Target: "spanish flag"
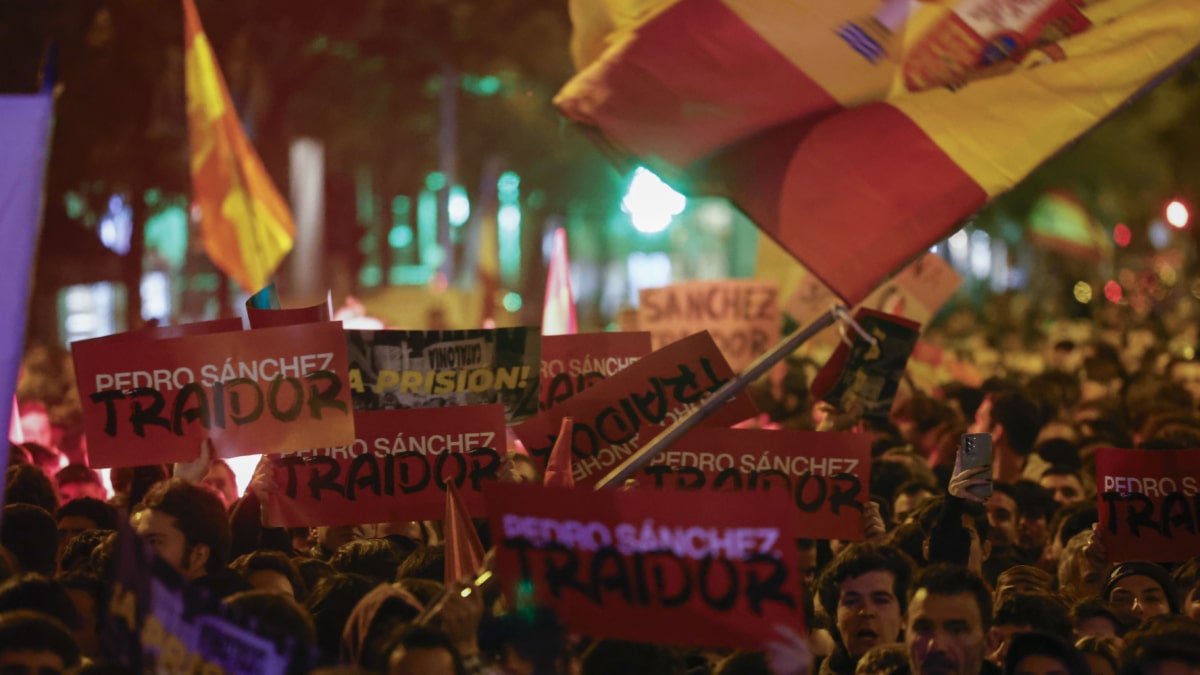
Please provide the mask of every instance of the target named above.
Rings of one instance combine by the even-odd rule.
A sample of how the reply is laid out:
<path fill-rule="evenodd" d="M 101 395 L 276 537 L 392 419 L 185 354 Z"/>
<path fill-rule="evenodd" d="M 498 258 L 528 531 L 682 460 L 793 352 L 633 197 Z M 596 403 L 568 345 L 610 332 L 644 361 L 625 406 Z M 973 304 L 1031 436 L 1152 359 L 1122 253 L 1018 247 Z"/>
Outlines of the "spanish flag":
<path fill-rule="evenodd" d="M 1015 184 L 1052 155 L 1195 54 L 1200 45 L 1200 3 L 1195 0 L 595 0 L 572 0 L 577 73 L 555 97 L 559 110 L 616 155 L 644 163 L 682 190 L 725 195 L 741 207 L 755 223 L 851 305 L 863 300 L 886 276 L 945 236 L 966 217 Z"/>
<path fill-rule="evenodd" d="M 295 227 L 289 208 L 276 189 L 254 149 L 245 136 L 222 75 L 202 27 L 193 0 L 183 0 L 186 51 L 185 60 L 187 106 L 191 149 L 190 166 L 193 185 L 193 200 L 200 210 L 201 230 L 206 251 L 213 262 L 247 291 L 253 292 L 266 286 L 278 265 L 292 247 Z"/>

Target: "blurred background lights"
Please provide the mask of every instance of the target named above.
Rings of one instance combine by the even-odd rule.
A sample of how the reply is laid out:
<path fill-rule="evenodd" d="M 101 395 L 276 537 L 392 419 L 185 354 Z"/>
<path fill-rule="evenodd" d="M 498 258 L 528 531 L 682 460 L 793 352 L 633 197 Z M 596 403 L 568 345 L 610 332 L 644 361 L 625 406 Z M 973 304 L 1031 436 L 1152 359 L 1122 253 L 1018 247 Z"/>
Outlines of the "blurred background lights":
<path fill-rule="evenodd" d="M 1174 227 L 1179 228 L 1186 227 L 1190 219 L 1190 214 L 1188 209 L 1185 204 L 1177 200 L 1173 200 L 1167 205 L 1165 213 L 1167 222 Z"/>
<path fill-rule="evenodd" d="M 1113 280 L 1108 280 L 1104 286 L 1104 295 L 1109 301 L 1115 303 L 1120 302 L 1123 296 L 1123 290 L 1119 283 Z"/>
<path fill-rule="evenodd" d="M 1080 281 L 1075 284 L 1073 291 L 1074 299 L 1083 304 L 1089 303 L 1092 298 L 1092 288 L 1086 281 Z"/>
<path fill-rule="evenodd" d="M 1132 237 L 1131 232 L 1128 226 L 1122 223 L 1118 223 L 1114 228 L 1113 235 L 1114 242 L 1121 247 L 1127 247 L 1131 242 Z"/>
<path fill-rule="evenodd" d="M 456 226 L 461 226 L 466 223 L 470 215 L 470 202 L 466 191 L 461 185 L 457 185 L 451 188 L 448 198 L 447 209 L 450 224 Z"/>
<path fill-rule="evenodd" d="M 673 218 L 685 209 L 687 201 L 684 196 L 670 187 L 657 176 L 643 167 L 639 167 L 634 173 L 625 196 L 622 201 L 622 210 L 630 215 L 632 223 L 639 232 L 650 234 L 662 232 L 671 224 Z"/>

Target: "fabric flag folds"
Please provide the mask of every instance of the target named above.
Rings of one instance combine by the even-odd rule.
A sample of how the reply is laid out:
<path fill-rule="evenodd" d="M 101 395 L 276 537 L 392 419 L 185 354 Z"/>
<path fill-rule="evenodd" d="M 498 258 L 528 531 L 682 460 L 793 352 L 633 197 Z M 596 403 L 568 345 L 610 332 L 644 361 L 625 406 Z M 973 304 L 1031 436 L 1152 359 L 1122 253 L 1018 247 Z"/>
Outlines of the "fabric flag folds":
<path fill-rule="evenodd" d="M 940 239 L 965 218 L 1187 59 L 1200 47 L 1200 4 L 1192 0 L 927 0 L 675 0 L 572 0 L 577 64 L 586 64 L 555 98 L 559 109 L 622 159 L 640 161 L 680 188 L 727 195 L 770 235 L 848 303 L 859 303 L 890 273 Z"/>
<path fill-rule="evenodd" d="M 572 417 L 564 417 L 561 423 L 559 434 L 549 456 L 543 478 L 543 487 L 555 487 L 574 488 L 575 484 L 573 475 L 572 456 L 572 439 L 574 426 Z"/>
<path fill-rule="evenodd" d="M 293 217 L 244 132 L 222 75 L 202 26 L 193 0 L 183 0 L 186 50 L 185 63 L 187 106 L 191 152 L 190 162 L 194 202 L 200 209 L 201 231 L 206 251 L 214 263 L 247 291 L 253 292 L 266 286 L 277 267 L 292 247 L 295 233 Z"/>
<path fill-rule="evenodd" d="M 542 335 L 564 335 L 577 333 L 577 319 L 570 274 L 566 230 L 559 228 L 554 231 L 552 249 L 546 285 L 543 314 Z"/>
<path fill-rule="evenodd" d="M 463 499 L 452 481 L 446 481 L 446 515 L 444 523 L 445 553 L 445 562 L 444 579 L 446 584 L 475 574 L 483 562 L 484 553 L 482 544 Z"/>
<path fill-rule="evenodd" d="M 3 339 L 0 343 L 0 418 L 15 419 L 15 391 L 22 355 L 31 274 L 40 226 L 43 200 L 43 183 L 53 120 L 53 98 L 48 92 L 43 94 L 0 96 L 0 197 L 0 233 L 5 243 L 0 256 L 0 286 L 4 291 L 0 298 L 0 318 L 5 328 Z M 8 443 L 0 445 L 0 466 L 7 466 Z M 14 409 L 5 414 L 2 405 L 12 405 Z M 0 498 L 4 487 L 0 486 Z"/>

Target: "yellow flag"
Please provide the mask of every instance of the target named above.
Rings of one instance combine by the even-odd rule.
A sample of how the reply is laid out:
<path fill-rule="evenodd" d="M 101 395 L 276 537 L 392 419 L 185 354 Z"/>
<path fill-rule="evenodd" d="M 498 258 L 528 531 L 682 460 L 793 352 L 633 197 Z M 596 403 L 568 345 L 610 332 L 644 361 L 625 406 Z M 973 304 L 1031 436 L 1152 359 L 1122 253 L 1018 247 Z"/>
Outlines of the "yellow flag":
<path fill-rule="evenodd" d="M 278 265 L 292 247 L 295 231 L 294 221 L 287 205 L 275 187 L 256 152 L 247 140 L 230 98 L 224 79 L 202 27 L 193 0 L 183 0 L 186 51 L 185 62 L 187 110 L 191 151 L 190 160 L 194 204 L 199 207 L 203 241 L 210 259 L 244 289 L 252 292 L 266 286 Z"/>

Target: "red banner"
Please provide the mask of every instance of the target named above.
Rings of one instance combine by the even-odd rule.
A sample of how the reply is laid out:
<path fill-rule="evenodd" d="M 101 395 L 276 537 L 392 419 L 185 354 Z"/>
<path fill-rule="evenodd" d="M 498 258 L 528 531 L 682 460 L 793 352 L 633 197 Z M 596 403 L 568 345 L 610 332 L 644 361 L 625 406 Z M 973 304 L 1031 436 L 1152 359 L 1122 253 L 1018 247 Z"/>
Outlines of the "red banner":
<path fill-rule="evenodd" d="M 322 303 L 315 306 L 285 309 L 263 309 L 251 307 L 246 308 L 247 318 L 250 328 L 254 329 L 287 326 L 331 321 L 329 303 Z"/>
<path fill-rule="evenodd" d="M 541 358 L 541 394 L 539 410 L 548 410 L 587 388 L 613 375 L 651 352 L 651 338 L 649 332 L 625 332 L 621 333 L 598 333 L 543 336 Z"/>
<path fill-rule="evenodd" d="M 1188 560 L 1200 553 L 1200 500 L 1196 496 L 1200 491 L 1200 450 L 1127 450 L 1102 448 L 1096 451 L 1099 523 L 1110 562 L 1133 560 L 1149 560 L 1153 562 L 1172 562 Z"/>
<path fill-rule="evenodd" d="M 792 430 L 696 429 L 657 456 L 654 461 L 635 476 L 638 487 L 706 493 L 750 493 L 783 491 L 796 512 L 799 536 L 816 539 L 862 540 L 861 514 L 869 496 L 871 436 L 864 434 L 796 431 Z M 647 429 L 647 438 L 661 430 Z"/>
<path fill-rule="evenodd" d="M 218 453 L 225 457 L 338 445 L 355 439 L 347 374 L 345 339 L 339 323 L 208 334 L 162 340 L 146 340 L 125 334 L 73 343 L 72 349 L 92 466 L 115 467 L 184 461 L 198 457 L 202 439 L 211 438 Z"/>
<path fill-rule="evenodd" d="M 519 580 L 532 586 L 534 603 L 551 606 L 573 631 L 596 637 L 689 646 L 759 649 L 775 634 L 773 627 L 779 624 L 803 632 L 804 618 L 795 544 L 796 532 L 782 492 L 722 496 L 719 500 L 703 494 L 668 494 L 638 490 L 571 490 L 496 483 L 485 490 L 497 554 L 497 569 L 517 609 L 525 599 L 513 592 Z"/>
<path fill-rule="evenodd" d="M 504 451 L 506 427 L 503 405 L 494 405 L 374 411 L 359 411 L 354 414 L 356 438 L 352 445 L 278 455 L 271 457 L 278 491 L 268 505 L 271 525 L 287 527 L 348 525 L 413 520 L 441 520 L 446 512 L 446 484 L 453 482 L 473 516 L 482 517 L 485 513 L 480 484 L 498 478 Z"/>
<path fill-rule="evenodd" d="M 545 463 L 556 440 L 563 417 L 574 418 L 572 441 L 574 472 L 578 486 L 592 485 L 652 437 L 644 428 L 670 424 L 707 398 L 734 376 L 709 333 L 698 333 L 654 352 L 627 368 L 548 411 L 543 412 L 513 429 L 530 454 Z M 712 427 L 731 426 L 759 413 L 746 394 L 742 393 L 713 413 L 703 424 Z"/>

